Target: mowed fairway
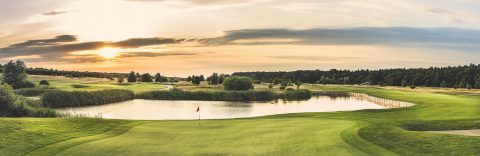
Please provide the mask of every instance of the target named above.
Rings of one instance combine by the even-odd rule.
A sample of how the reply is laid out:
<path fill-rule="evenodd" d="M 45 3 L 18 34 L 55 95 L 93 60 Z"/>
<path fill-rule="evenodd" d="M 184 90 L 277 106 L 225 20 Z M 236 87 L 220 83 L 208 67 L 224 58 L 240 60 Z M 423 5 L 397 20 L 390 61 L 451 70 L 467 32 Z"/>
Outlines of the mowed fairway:
<path fill-rule="evenodd" d="M 342 130 L 352 127 L 355 123 L 350 121 L 321 119 L 257 119 L 255 120 L 248 119 L 244 120 L 216 120 L 200 121 L 201 126 L 197 121 L 185 121 L 157 122 L 140 125 L 119 136 L 97 141 L 94 141 L 71 148 L 59 153 L 61 155 L 71 155 L 74 153 L 80 155 L 299 155 L 316 155 L 320 154 L 331 155 L 362 155 L 362 152 L 343 141 L 340 134 Z"/>

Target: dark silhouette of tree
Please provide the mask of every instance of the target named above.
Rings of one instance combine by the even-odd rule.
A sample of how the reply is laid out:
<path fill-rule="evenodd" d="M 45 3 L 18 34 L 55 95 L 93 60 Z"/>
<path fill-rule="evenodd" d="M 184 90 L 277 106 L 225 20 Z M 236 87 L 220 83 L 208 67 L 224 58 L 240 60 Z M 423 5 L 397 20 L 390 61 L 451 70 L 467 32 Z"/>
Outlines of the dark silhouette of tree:
<path fill-rule="evenodd" d="M 153 82 L 153 80 L 152 76 L 148 73 L 145 73 L 140 76 L 140 81 L 143 82 Z"/>
<path fill-rule="evenodd" d="M 223 85 L 225 90 L 249 90 L 254 88 L 253 83 L 253 82 L 250 78 L 246 77 L 245 77 L 232 76 L 225 79 Z"/>
<path fill-rule="evenodd" d="M 39 83 L 39 85 L 43 85 L 47 86 L 51 84 L 46 80 L 41 80 Z"/>
<path fill-rule="evenodd" d="M 128 76 L 127 79 L 128 82 L 133 83 L 131 82 L 136 82 L 137 80 L 137 79 L 136 75 L 134 71 L 131 71 Z"/>

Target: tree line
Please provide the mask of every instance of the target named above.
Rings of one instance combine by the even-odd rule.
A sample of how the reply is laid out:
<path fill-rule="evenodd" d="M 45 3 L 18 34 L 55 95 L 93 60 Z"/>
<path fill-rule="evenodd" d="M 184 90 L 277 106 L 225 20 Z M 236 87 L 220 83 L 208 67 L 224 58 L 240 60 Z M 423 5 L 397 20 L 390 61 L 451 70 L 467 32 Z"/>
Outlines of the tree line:
<path fill-rule="evenodd" d="M 373 70 L 357 70 L 353 71 L 349 70 L 340 70 L 332 69 L 328 71 L 314 70 L 308 70 L 269 72 L 262 71 L 254 72 L 238 72 L 231 74 L 235 76 L 244 76 L 249 77 L 255 80 L 268 83 L 279 84 L 286 82 L 299 82 L 325 84 L 368 84 L 377 85 L 400 86 L 418 86 L 439 87 L 462 88 L 480 88 L 480 65 L 470 64 L 471 65 L 442 67 L 418 68 L 412 68 L 408 69 L 404 68 Z"/>

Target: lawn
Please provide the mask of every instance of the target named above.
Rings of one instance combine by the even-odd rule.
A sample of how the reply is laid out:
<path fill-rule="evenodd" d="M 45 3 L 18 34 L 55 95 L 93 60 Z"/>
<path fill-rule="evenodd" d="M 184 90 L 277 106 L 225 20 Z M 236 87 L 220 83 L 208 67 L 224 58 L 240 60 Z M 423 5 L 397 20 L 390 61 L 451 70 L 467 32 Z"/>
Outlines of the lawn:
<path fill-rule="evenodd" d="M 421 132 L 431 130 L 480 129 L 480 96 L 476 95 L 477 90 L 455 90 L 431 88 L 406 89 L 401 87 L 373 87 L 330 85 L 305 85 L 301 87 L 317 91 L 350 92 L 366 93 L 373 96 L 389 99 L 406 101 L 415 103 L 415 107 L 383 110 L 366 110 L 350 112 L 312 113 L 287 114 L 243 119 L 213 120 L 201 120 L 201 129 L 196 121 L 147 121 L 149 122 L 90 119 L 0 119 L 1 133 L 5 135 L 0 137 L 2 145 L 0 151 L 7 154 L 20 155 L 31 152 L 32 155 L 69 155 L 73 154 L 84 155 L 240 155 L 397 155 L 480 155 L 480 137 L 443 134 Z M 24 127 L 32 127 L 24 131 Z"/>

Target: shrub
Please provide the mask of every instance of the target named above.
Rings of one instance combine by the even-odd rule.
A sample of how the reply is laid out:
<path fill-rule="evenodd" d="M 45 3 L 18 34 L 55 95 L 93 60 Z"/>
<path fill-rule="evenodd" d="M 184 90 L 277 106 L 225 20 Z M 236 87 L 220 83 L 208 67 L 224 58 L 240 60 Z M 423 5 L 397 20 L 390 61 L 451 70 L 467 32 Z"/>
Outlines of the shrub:
<path fill-rule="evenodd" d="M 39 83 L 39 85 L 43 85 L 47 86 L 51 84 L 46 80 L 41 80 Z"/>
<path fill-rule="evenodd" d="M 309 90 L 304 89 L 290 90 L 287 89 L 283 94 L 280 94 L 278 98 L 282 98 L 288 100 L 300 100 L 307 99 L 311 98 L 312 94 L 313 93 Z"/>
<path fill-rule="evenodd" d="M 70 85 L 74 88 L 86 88 L 91 87 L 87 85 L 75 84 Z"/>
<path fill-rule="evenodd" d="M 417 87 L 415 85 L 411 85 L 410 88 L 411 89 L 415 89 Z"/>
<path fill-rule="evenodd" d="M 82 91 L 72 91 L 74 92 L 66 91 L 61 91 L 47 92 L 41 96 L 41 100 L 44 107 L 68 107 L 81 106 L 96 105 L 112 103 L 124 101 L 128 100 L 132 100 L 134 97 L 134 92 L 129 90 L 117 90 L 111 89 L 113 90 L 90 91 L 92 92 Z"/>
<path fill-rule="evenodd" d="M 279 88 L 279 89 L 284 90 L 286 89 L 286 85 L 281 85 Z"/>
<path fill-rule="evenodd" d="M 244 90 L 249 90 L 254 88 L 252 80 L 250 78 L 246 77 L 245 77 L 232 76 L 225 79 L 223 84 L 225 90 L 237 90 L 235 91 Z"/>
<path fill-rule="evenodd" d="M 18 81 L 20 82 L 16 82 L 12 84 L 13 89 L 28 88 L 34 88 L 35 86 L 35 84 L 29 81 Z"/>

